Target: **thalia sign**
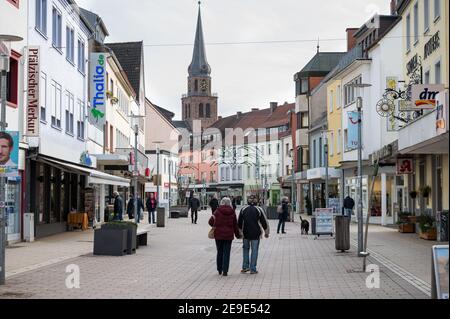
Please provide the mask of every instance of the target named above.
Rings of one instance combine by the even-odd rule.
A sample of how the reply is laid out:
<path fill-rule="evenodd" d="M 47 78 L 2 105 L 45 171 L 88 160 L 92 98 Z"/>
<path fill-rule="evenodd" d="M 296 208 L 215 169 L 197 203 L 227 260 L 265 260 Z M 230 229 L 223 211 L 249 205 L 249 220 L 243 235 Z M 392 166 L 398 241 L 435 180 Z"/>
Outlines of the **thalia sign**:
<path fill-rule="evenodd" d="M 90 72 L 90 104 L 89 121 L 97 126 L 102 127 L 106 122 L 105 116 L 106 108 L 106 63 L 107 55 L 104 53 L 91 53 L 90 58 L 91 63 Z"/>

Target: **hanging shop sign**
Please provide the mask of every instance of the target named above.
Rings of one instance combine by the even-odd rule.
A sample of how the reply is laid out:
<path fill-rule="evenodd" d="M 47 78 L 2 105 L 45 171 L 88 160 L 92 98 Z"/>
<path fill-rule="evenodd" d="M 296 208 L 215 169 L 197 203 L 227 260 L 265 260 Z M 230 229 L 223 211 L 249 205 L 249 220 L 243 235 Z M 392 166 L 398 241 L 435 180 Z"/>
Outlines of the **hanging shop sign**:
<path fill-rule="evenodd" d="M 106 103 L 107 99 L 106 92 L 106 72 L 107 54 L 103 53 L 90 53 L 90 70 L 89 74 L 90 78 L 90 104 L 89 121 L 97 126 L 102 127 L 106 122 L 105 113 L 106 115 Z"/>
<path fill-rule="evenodd" d="M 0 177 L 15 177 L 19 175 L 18 169 L 19 155 L 19 132 L 15 131 L 13 132 L 8 131 L 4 132 L 0 132 Z"/>
<path fill-rule="evenodd" d="M 397 175 L 409 175 L 414 174 L 414 160 L 412 159 L 399 158 L 397 161 Z"/>
<path fill-rule="evenodd" d="M 40 48 L 32 46 L 28 48 L 27 84 L 27 120 L 26 135 L 29 137 L 39 137 L 39 117 L 40 101 L 39 94 L 40 90 L 39 86 L 40 74 Z"/>
<path fill-rule="evenodd" d="M 406 70 L 407 68 L 407 74 L 408 76 L 416 70 L 420 63 L 419 62 L 420 60 L 417 54 L 407 63 Z"/>
<path fill-rule="evenodd" d="M 428 84 L 418 84 L 412 86 L 412 99 L 413 103 L 412 107 L 414 107 L 416 111 L 419 110 L 424 110 L 428 109 L 433 110 L 436 108 L 437 104 L 438 95 L 445 90 L 445 86 L 441 84 L 434 85 Z"/>
<path fill-rule="evenodd" d="M 447 131 L 448 133 L 448 120 L 447 122 L 448 116 L 448 95 L 443 92 L 438 95 L 438 99 L 436 111 L 436 131 L 437 135 L 441 135 L 446 133 Z"/>
<path fill-rule="evenodd" d="M 440 35 L 439 31 L 434 35 L 433 35 L 429 41 L 425 44 L 424 49 L 424 60 L 426 59 L 434 52 L 440 47 Z"/>

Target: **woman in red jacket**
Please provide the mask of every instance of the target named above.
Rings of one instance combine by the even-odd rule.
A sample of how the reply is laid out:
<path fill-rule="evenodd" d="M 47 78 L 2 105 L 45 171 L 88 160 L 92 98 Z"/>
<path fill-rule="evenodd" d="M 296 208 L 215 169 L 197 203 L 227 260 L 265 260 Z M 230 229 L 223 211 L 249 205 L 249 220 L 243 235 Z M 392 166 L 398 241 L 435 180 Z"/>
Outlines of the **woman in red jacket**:
<path fill-rule="evenodd" d="M 223 198 L 219 207 L 212 216 L 209 221 L 209 225 L 215 228 L 214 235 L 216 241 L 217 253 L 217 268 L 219 275 L 227 276 L 229 268 L 232 242 L 236 235 L 236 238 L 240 238 L 240 234 L 237 222 L 236 213 L 232 206 L 231 198 Z"/>

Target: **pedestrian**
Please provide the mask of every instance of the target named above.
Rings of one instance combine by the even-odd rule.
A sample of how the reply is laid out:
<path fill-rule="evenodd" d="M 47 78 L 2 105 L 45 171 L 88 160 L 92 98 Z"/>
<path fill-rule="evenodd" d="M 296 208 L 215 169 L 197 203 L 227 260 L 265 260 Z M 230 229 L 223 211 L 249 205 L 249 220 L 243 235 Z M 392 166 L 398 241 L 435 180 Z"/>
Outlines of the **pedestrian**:
<path fill-rule="evenodd" d="M 213 215 L 214 213 L 217 209 L 219 206 L 219 202 L 217 198 L 217 195 L 213 195 L 212 199 L 210 200 L 209 205 L 211 208 Z"/>
<path fill-rule="evenodd" d="M 149 197 L 148 197 L 146 201 L 146 205 L 148 212 L 149 216 L 148 217 L 149 224 L 154 224 L 156 223 L 155 216 L 155 212 L 157 208 L 158 203 L 155 197 L 154 193 L 151 193 Z"/>
<path fill-rule="evenodd" d="M 137 201 L 137 216 L 136 214 L 135 218 L 136 216 L 135 221 L 138 225 L 139 223 L 140 225 L 141 217 L 145 209 L 142 199 L 138 196 Z M 134 208 L 133 206 L 133 210 L 134 212 Z"/>
<path fill-rule="evenodd" d="M 287 219 L 289 215 L 289 201 L 288 197 L 283 197 L 281 204 L 278 209 L 279 209 L 278 215 L 279 219 L 278 229 L 277 230 L 277 234 L 281 233 L 280 232 L 281 229 L 282 233 L 282 234 L 286 234 L 285 229 L 285 224 Z"/>
<path fill-rule="evenodd" d="M 235 211 L 237 208 L 236 199 L 234 196 L 232 199 L 232 206 Z"/>
<path fill-rule="evenodd" d="M 268 222 L 263 209 L 257 206 L 257 200 L 255 196 L 250 196 L 248 200 L 248 206 L 243 207 L 239 215 L 238 225 L 243 235 L 243 265 L 241 273 L 247 273 L 256 274 L 258 273 L 257 268 L 258 253 L 260 242 L 264 232 L 265 238 L 269 238 L 270 230 Z M 250 249 L 251 251 L 251 256 L 249 259 Z"/>
<path fill-rule="evenodd" d="M 194 195 L 190 201 L 189 206 L 191 213 L 192 224 L 197 224 L 198 216 L 198 210 L 200 206 L 200 202 L 197 195 Z"/>
<path fill-rule="evenodd" d="M 114 192 L 113 195 L 115 200 L 114 201 L 114 221 L 122 221 L 123 219 L 123 200 L 119 193 L 118 192 Z"/>
<path fill-rule="evenodd" d="M 129 195 L 130 198 L 127 204 L 127 213 L 129 220 L 132 220 L 134 217 L 134 198 L 132 194 Z"/>
<path fill-rule="evenodd" d="M 237 239 L 241 238 L 235 211 L 232 208 L 232 203 L 230 198 L 223 198 L 220 205 L 209 220 L 209 225 L 214 228 L 214 238 L 216 242 L 217 252 L 217 270 L 219 275 L 228 276 L 230 257 L 232 242 L 236 236 Z"/>
<path fill-rule="evenodd" d="M 346 216 L 350 218 L 352 217 L 354 206 L 355 208 L 355 201 L 349 196 L 347 196 L 344 200 L 343 207 L 344 205 L 344 212 L 345 216 Z"/>

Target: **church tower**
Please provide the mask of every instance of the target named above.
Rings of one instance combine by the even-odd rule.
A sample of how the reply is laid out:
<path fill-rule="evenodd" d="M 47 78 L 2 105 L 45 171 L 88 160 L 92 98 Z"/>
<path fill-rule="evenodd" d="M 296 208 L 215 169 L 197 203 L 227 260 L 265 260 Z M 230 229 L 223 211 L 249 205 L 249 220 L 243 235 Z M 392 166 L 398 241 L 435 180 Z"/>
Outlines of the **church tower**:
<path fill-rule="evenodd" d="M 197 28 L 195 38 L 195 42 L 192 61 L 188 70 L 188 93 L 182 97 L 182 120 L 188 122 L 191 128 L 194 120 L 200 120 L 202 123 L 202 128 L 207 128 L 217 121 L 218 117 L 218 97 L 212 94 L 211 87 L 211 68 L 207 61 L 206 54 L 203 32 L 200 6 L 201 2 L 199 2 Z"/>

